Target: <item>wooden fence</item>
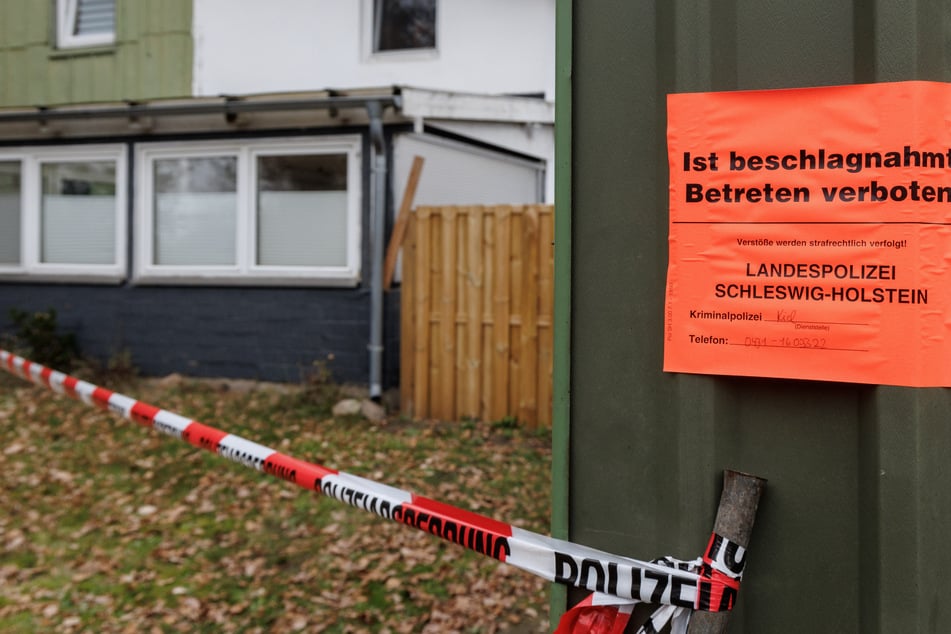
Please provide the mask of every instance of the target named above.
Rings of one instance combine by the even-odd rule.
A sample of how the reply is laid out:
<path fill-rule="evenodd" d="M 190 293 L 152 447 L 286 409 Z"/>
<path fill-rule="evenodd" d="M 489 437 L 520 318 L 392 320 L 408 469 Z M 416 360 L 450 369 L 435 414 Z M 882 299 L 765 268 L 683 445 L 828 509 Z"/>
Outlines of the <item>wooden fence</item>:
<path fill-rule="evenodd" d="M 549 426 L 551 422 L 553 275 L 553 207 L 546 205 L 418 207 L 410 217 L 403 249 L 403 269 L 401 308 L 401 409 L 409 415 L 450 420 L 469 418 L 495 421 L 513 417 L 526 426 Z"/>

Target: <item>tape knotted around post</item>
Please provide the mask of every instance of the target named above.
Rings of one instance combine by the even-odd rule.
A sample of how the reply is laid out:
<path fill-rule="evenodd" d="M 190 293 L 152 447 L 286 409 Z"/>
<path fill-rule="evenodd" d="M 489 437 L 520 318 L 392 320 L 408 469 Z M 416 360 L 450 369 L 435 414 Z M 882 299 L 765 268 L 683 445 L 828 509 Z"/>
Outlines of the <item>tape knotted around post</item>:
<path fill-rule="evenodd" d="M 745 563 L 746 549 L 739 545 L 714 532 L 711 536 L 700 566 L 699 573 L 702 578 L 709 579 L 709 583 L 700 583 L 697 597 L 698 605 L 709 606 L 706 611 L 727 611 L 733 609 L 737 597 Z"/>
<path fill-rule="evenodd" d="M 693 610 L 684 606 L 661 604 L 637 631 L 637 634 L 656 634 L 669 624 L 672 634 L 685 634 L 694 610 L 715 611 L 731 611 L 735 604 L 745 563 L 746 549 L 716 533 L 712 533 L 702 557 L 687 562 L 667 556 L 653 561 L 652 563 L 687 572 L 697 574 L 700 578 Z M 625 599 L 609 594 L 594 592 L 566 612 L 561 619 L 554 634 L 622 634 L 629 622 L 635 607 L 644 601 Z"/>

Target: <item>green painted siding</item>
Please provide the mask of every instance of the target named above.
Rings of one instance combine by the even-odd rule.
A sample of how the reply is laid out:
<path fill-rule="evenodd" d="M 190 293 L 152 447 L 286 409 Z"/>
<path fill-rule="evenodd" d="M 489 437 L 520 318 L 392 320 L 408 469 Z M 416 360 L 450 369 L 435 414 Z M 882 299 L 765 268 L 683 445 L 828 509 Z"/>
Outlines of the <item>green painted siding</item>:
<path fill-rule="evenodd" d="M 572 57 L 572 3 L 567 0 L 558 0 L 556 7 L 556 110 L 555 133 L 556 152 L 555 165 L 555 235 L 554 308 L 553 312 L 554 332 L 553 368 L 552 487 L 551 535 L 559 539 L 569 539 L 569 510 L 568 505 L 570 429 L 570 377 L 571 269 L 571 122 L 572 88 L 571 79 Z M 558 584 L 552 584 L 550 595 L 550 616 L 552 624 L 557 623 L 566 604 L 567 588 Z"/>
<path fill-rule="evenodd" d="M 58 50 L 55 45 L 55 2 L 51 0 L 3 0 L 0 4 L 0 107 L 48 105 L 189 96 L 191 92 L 193 47 L 192 36 L 192 0 L 116 0 L 116 42 L 113 46 Z"/>

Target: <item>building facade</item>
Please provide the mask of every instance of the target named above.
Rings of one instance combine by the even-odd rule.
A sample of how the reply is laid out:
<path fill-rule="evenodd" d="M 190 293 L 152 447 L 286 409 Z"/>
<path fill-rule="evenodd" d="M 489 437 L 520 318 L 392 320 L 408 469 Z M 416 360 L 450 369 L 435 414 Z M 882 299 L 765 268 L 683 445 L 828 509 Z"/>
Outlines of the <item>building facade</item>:
<path fill-rule="evenodd" d="M 325 361 L 338 380 L 367 383 L 374 395 L 397 377 L 399 291 L 384 293 L 380 283 L 382 256 L 413 156 L 427 159 L 415 202 L 422 204 L 522 203 L 552 199 L 554 2 L 549 0 L 475 8 L 461 0 L 329 2 L 227 0 L 57 0 L 53 2 L 7 2 L 0 7 L 0 327 L 9 331 L 8 310 L 57 310 L 62 327 L 76 333 L 83 351 L 102 358 L 127 350 L 144 374 L 180 373 L 295 381 L 317 361 Z"/>

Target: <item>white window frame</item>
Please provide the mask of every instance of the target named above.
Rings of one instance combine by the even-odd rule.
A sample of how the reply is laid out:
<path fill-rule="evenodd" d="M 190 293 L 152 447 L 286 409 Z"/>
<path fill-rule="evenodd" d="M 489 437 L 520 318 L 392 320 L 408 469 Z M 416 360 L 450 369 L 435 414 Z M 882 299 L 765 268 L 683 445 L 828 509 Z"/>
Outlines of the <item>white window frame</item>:
<path fill-rule="evenodd" d="M 56 21 L 57 47 L 62 49 L 113 45 L 115 41 L 115 25 L 110 33 L 74 34 L 79 14 L 79 10 L 82 0 L 56 0 Z"/>
<path fill-rule="evenodd" d="M 375 0 L 362 0 L 363 43 L 362 44 L 363 60 L 377 62 L 420 61 L 431 60 L 439 57 L 442 27 L 443 13 L 440 6 L 440 0 L 436 0 L 437 7 L 436 12 L 436 23 L 435 46 L 430 48 L 421 48 L 397 50 L 390 50 L 376 51 Z"/>
<path fill-rule="evenodd" d="M 33 281 L 120 282 L 125 279 L 127 266 L 126 251 L 127 220 L 126 149 L 121 145 L 97 145 L 93 146 L 65 146 L 34 148 L 20 148 L 9 151 L 0 150 L 0 161 L 19 161 L 21 166 L 20 229 L 20 261 L 18 265 L 0 263 L 0 280 L 23 278 Z M 115 161 L 115 224 L 114 247 L 115 261 L 111 264 L 75 264 L 45 263 L 41 261 L 42 227 L 42 164 L 86 161 Z"/>
<path fill-rule="evenodd" d="M 323 286 L 355 286 L 360 282 L 362 211 L 362 183 L 361 138 L 358 134 L 323 137 L 221 141 L 195 141 L 139 143 L 136 150 L 135 255 L 134 281 L 141 284 L 209 284 Z M 258 156 L 291 155 L 296 154 L 347 154 L 347 223 L 346 265 L 340 266 L 285 266 L 256 264 L 257 242 L 257 223 L 256 160 Z M 155 265 L 153 192 L 154 188 L 154 161 L 163 159 L 205 157 L 210 156 L 233 156 L 237 157 L 236 264 L 232 266 L 196 265 Z"/>

